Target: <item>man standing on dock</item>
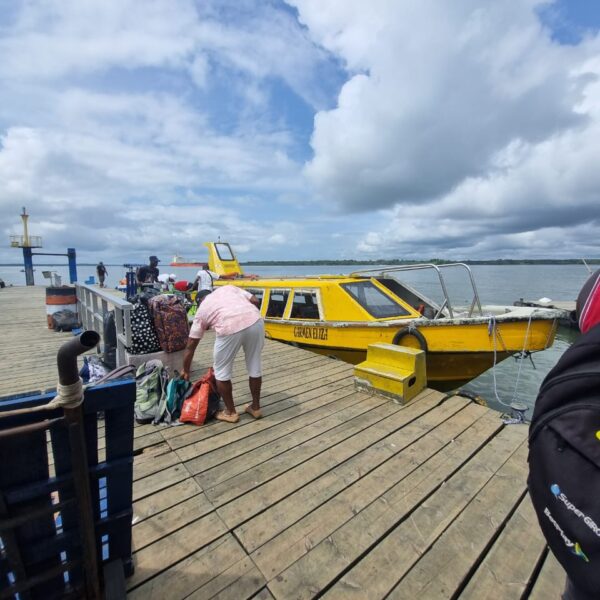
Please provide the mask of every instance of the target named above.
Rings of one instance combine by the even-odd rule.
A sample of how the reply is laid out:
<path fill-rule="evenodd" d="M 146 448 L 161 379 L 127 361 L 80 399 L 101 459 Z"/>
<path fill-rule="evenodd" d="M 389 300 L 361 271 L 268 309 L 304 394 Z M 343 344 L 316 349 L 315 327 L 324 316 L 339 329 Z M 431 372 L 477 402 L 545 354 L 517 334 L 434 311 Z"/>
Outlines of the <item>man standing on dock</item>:
<path fill-rule="evenodd" d="M 153 255 L 149 257 L 149 265 L 145 265 L 140 267 L 137 271 L 137 282 L 139 285 L 158 282 L 159 273 L 158 264 L 161 261 L 155 256 Z"/>
<path fill-rule="evenodd" d="M 107 273 L 108 275 L 107 270 L 102 261 L 100 261 L 97 266 L 96 268 L 99 284 L 101 288 L 105 287 L 104 283 Z"/>
<path fill-rule="evenodd" d="M 216 418 L 223 421 L 234 423 L 240 420 L 233 401 L 231 377 L 234 359 L 239 349 L 243 347 L 248 374 L 252 403 L 247 405 L 244 410 L 254 418 L 259 418 L 263 415 L 260 410 L 260 396 L 262 381 L 261 353 L 264 345 L 264 323 L 259 310 L 259 301 L 254 295 L 238 287 L 227 285 L 219 288 L 213 292 L 206 290 L 199 291 L 197 299 L 199 306 L 190 330 L 184 355 L 182 377 L 188 381 L 192 361 L 196 348 L 205 331 L 212 328 L 216 334 L 213 355 L 214 367 L 217 389 L 225 404 L 225 410 L 218 412 Z"/>

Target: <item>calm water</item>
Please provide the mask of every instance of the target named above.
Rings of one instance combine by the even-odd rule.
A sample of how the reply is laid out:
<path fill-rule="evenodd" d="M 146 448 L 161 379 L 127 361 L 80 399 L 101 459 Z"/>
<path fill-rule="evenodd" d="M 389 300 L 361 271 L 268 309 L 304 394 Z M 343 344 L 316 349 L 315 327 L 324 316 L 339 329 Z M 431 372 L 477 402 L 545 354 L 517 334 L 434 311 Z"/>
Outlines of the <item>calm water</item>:
<path fill-rule="evenodd" d="M 482 304 L 511 304 L 520 298 L 535 300 L 546 297 L 556 301 L 573 301 L 589 274 L 583 265 L 536 265 L 494 266 L 481 265 L 471 267 Z M 486 399 L 491 406 L 502 408 L 496 399 L 496 393 L 501 402 L 510 403 L 513 398 L 532 406 L 540 384 L 546 374 L 577 336 L 572 330 L 560 328 L 553 348 L 533 355 L 533 365 L 530 360 L 518 361 L 511 358 L 469 383 L 465 389 Z M 247 267 L 244 271 L 264 276 L 293 275 L 298 276 L 325 273 L 347 273 L 352 270 L 371 269 L 371 266 L 342 267 L 338 266 L 296 266 L 292 267 L 270 266 L 266 267 Z M 448 269 L 444 273 L 452 305 L 468 305 L 473 298 L 467 273 L 461 269 Z M 439 302 L 439 284 L 434 271 L 420 271 L 397 275 L 402 279 L 422 291 L 432 299 Z M 24 285 L 24 275 L 19 267 L 0 267 L 0 277 L 6 284 Z M 68 268 L 64 266 L 50 267 L 37 267 L 35 274 L 36 285 L 45 285 L 41 270 L 53 270 L 63 277 L 63 282 L 68 282 Z M 192 268 L 175 268 L 163 266 L 160 271 L 175 273 L 179 279 L 193 280 L 198 269 Z M 113 288 L 125 274 L 124 267 L 107 265 L 108 272 L 107 285 Z M 78 274 L 81 281 L 96 273 L 94 267 L 78 266 Z"/>

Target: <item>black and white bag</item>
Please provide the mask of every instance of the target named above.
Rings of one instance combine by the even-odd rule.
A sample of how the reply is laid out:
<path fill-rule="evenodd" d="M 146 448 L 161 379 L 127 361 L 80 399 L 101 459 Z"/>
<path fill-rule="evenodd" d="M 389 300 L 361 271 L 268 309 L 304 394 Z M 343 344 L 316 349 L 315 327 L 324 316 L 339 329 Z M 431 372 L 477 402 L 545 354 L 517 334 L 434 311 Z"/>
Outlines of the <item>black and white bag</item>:
<path fill-rule="evenodd" d="M 134 305 L 131 311 L 131 330 L 132 344 L 127 349 L 130 354 L 147 354 L 157 352 L 161 350 L 161 348 L 150 312 L 147 305 L 145 303 L 138 301 Z"/>
<path fill-rule="evenodd" d="M 600 324 L 579 338 L 564 354 L 542 383 L 536 402 L 529 434 L 529 491 L 540 525 L 548 544 L 576 587 L 594 597 L 600 598 Z"/>

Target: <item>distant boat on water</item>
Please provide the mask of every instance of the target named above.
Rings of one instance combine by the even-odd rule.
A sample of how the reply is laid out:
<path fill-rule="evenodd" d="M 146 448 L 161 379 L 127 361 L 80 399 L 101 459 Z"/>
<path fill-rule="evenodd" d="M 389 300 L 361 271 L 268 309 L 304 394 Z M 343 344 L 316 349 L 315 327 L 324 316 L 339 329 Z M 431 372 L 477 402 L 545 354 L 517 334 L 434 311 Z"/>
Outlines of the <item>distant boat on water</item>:
<path fill-rule="evenodd" d="M 174 267 L 203 267 L 207 264 L 203 262 L 191 261 L 186 261 L 182 256 L 175 254 L 173 259 L 169 266 Z"/>

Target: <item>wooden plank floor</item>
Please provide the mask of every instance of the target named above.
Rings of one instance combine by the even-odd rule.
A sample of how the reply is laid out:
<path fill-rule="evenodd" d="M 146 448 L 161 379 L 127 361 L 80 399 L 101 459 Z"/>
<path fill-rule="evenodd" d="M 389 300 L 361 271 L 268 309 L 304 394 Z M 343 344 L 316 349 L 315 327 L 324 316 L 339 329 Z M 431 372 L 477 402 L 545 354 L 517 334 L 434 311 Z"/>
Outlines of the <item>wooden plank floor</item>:
<path fill-rule="evenodd" d="M 130 598 L 160 598 L 281 599 L 322 597 L 343 599 L 410 598 L 559 598 L 565 578 L 561 568 L 547 550 L 526 492 L 527 428 L 503 425 L 497 413 L 463 399 L 427 390 L 406 407 L 353 390 L 352 366 L 267 340 L 264 354 L 263 419 L 255 421 L 245 414 L 236 426 L 215 421 L 201 427 L 135 427 L 134 524 L 135 574 L 126 581 Z M 55 362 L 56 348 L 71 335 L 46 330 L 43 288 L 8 288 L 0 291 L 1 365 L 0 395 L 53 386 L 56 379 Z M 234 396 L 239 409 L 250 399 L 243 359 L 239 356 L 234 369 Z M 210 339 L 201 342 L 194 363 L 194 374 L 200 375 L 210 363 L 212 344 Z"/>

